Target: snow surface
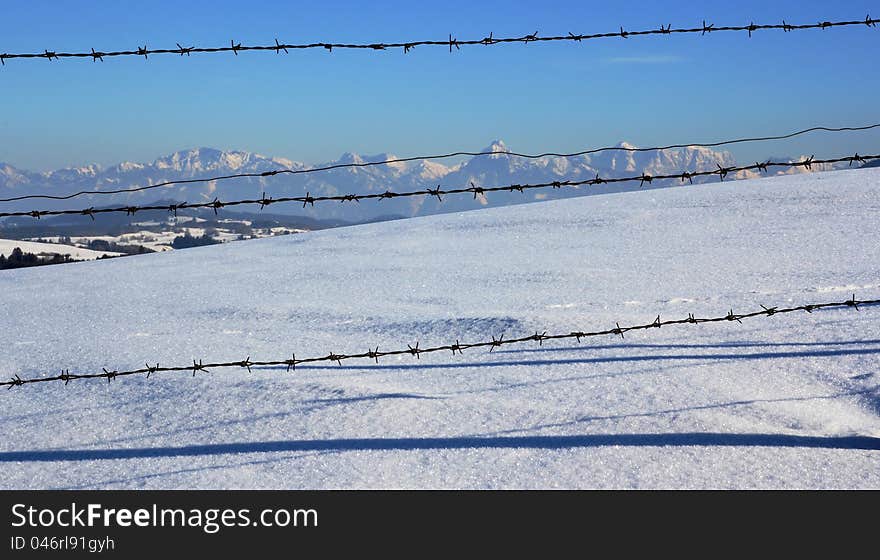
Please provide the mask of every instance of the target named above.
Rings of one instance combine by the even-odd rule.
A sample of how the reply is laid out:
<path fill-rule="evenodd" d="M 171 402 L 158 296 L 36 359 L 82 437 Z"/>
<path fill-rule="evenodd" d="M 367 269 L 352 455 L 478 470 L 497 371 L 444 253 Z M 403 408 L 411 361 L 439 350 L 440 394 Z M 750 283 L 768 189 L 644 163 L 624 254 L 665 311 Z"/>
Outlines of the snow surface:
<path fill-rule="evenodd" d="M 118 256 L 122 254 L 117 252 L 95 251 L 81 248 L 69 245 L 15 240 L 0 239 L 0 255 L 9 256 L 16 247 L 20 248 L 24 253 L 31 253 L 39 255 L 49 255 L 53 254 L 68 255 L 77 260 L 92 260 L 97 259 L 103 256 Z"/>
<path fill-rule="evenodd" d="M 880 307 L 782 316 L 708 325 L 671 327 L 607 338 L 441 355 L 298 368 L 183 374 L 28 386 L 0 394 L 6 437 L 0 438 L 0 488 L 880 488 Z M 421 346 L 551 331 L 589 330 L 668 317 L 715 315 L 767 306 L 880 297 L 879 170 L 861 170 L 589 197 L 383 223 L 121 259 L 0 273 L 0 376 L 96 371 L 205 360 L 278 359 L 400 347 L 420 341 Z"/>

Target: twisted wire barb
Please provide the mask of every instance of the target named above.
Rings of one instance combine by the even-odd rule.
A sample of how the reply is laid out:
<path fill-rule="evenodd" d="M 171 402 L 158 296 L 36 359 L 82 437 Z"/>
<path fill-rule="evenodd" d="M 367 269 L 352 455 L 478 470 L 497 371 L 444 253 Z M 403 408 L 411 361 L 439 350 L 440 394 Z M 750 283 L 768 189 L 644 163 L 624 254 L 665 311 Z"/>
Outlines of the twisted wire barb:
<path fill-rule="evenodd" d="M 176 48 L 149 49 L 147 45 L 131 50 L 97 51 L 93 48 L 84 52 L 65 52 L 45 50 L 38 53 L 0 53 L 0 65 L 5 66 L 7 60 L 20 59 L 45 59 L 49 61 L 65 58 L 82 58 L 103 62 L 105 57 L 119 57 L 142 56 L 148 60 L 150 55 L 171 54 L 188 57 L 194 53 L 232 53 L 237 56 L 240 52 L 249 51 L 273 52 L 277 54 L 291 50 L 322 49 L 331 52 L 335 49 L 347 49 L 377 51 L 400 49 L 405 54 L 416 47 L 427 46 L 448 48 L 450 53 L 460 50 L 462 46 L 489 46 L 514 43 L 535 43 L 558 42 L 579 43 L 584 41 L 611 38 L 627 39 L 631 37 L 679 34 L 697 34 L 705 36 L 723 32 L 747 32 L 750 39 L 755 32 L 765 30 L 781 30 L 785 32 L 814 29 L 823 30 L 836 27 L 865 26 L 872 28 L 880 21 L 868 15 L 863 20 L 821 21 L 805 24 L 790 24 L 785 20 L 780 24 L 760 24 L 716 26 L 704 20 L 699 27 L 672 28 L 671 24 L 661 25 L 657 28 L 631 31 L 627 31 L 621 26 L 618 31 L 588 34 L 576 34 L 569 32 L 564 35 L 540 36 L 538 32 L 516 37 L 495 37 L 492 33 L 481 39 L 459 39 L 450 34 L 444 40 L 415 40 L 404 42 L 342 43 L 343 42 L 281 43 L 276 37 L 273 44 L 263 45 L 244 45 L 231 40 L 229 46 L 215 47 L 185 47 L 178 43 Z"/>
<path fill-rule="evenodd" d="M 545 340 L 575 339 L 579 342 L 584 338 L 611 335 L 623 337 L 627 332 L 660 328 L 664 326 L 726 322 L 736 322 L 741 325 L 743 319 L 766 317 L 803 311 L 809 313 L 820 309 L 847 308 L 859 310 L 860 306 L 880 305 L 880 299 L 866 300 L 857 300 L 854 294 L 851 299 L 840 302 L 818 303 L 785 308 L 761 306 L 761 310 L 740 314 L 734 313 L 732 309 L 727 314 L 708 318 L 698 318 L 691 314 L 682 319 L 661 320 L 660 314 L 650 323 L 621 327 L 617 321 L 614 328 L 595 331 L 572 331 L 568 333 L 549 334 L 545 331 L 522 337 L 506 339 L 502 336 L 474 343 L 462 343 L 457 339 L 454 344 L 420 348 L 418 341 L 414 345 L 408 344 L 406 349 L 380 351 L 378 347 L 368 346 L 368 352 L 349 354 L 338 354 L 331 352 L 326 355 L 306 358 L 296 358 L 296 354 L 292 354 L 290 359 L 263 361 L 254 361 L 248 356 L 245 360 L 210 363 L 193 360 L 193 365 L 164 367 L 152 366 L 147 362 L 144 368 L 125 371 L 104 369 L 99 373 L 72 374 L 67 368 L 58 375 L 23 379 L 17 374 L 9 380 L 0 384 L 10 389 L 30 384 L 60 381 L 67 385 L 71 380 L 104 378 L 109 382 L 117 378 L 145 374 L 148 379 L 156 372 L 191 373 L 193 377 L 198 373 L 208 373 L 214 369 L 229 368 L 247 369 L 250 373 L 253 367 L 285 367 L 287 372 L 295 371 L 297 365 L 324 362 L 334 362 L 340 365 L 343 360 L 363 359 L 374 360 L 377 365 L 380 357 L 410 355 L 417 359 L 423 354 L 449 351 L 454 356 L 466 350 L 478 348 L 489 348 L 490 352 L 498 347 L 529 342 L 538 342 L 541 346 Z"/>
<path fill-rule="evenodd" d="M 559 180 L 541 183 L 508 185 L 491 187 L 477 187 L 472 182 L 470 187 L 443 189 L 439 187 L 413 191 L 397 192 L 387 190 L 383 193 L 361 194 L 346 194 L 326 196 L 311 196 L 309 192 L 304 196 L 271 198 L 264 193 L 261 198 L 226 201 L 222 201 L 217 198 L 210 202 L 192 203 L 185 202 L 170 204 L 140 206 L 136 205 L 102 208 L 0 212 L 0 218 L 29 216 L 38 219 L 44 216 L 61 215 L 80 215 L 89 216 L 94 220 L 96 215 L 121 212 L 131 216 L 140 211 L 168 211 L 176 216 L 178 210 L 188 209 L 211 208 L 217 214 L 219 209 L 231 206 L 248 205 L 259 205 L 261 210 L 270 204 L 295 202 L 302 203 L 303 208 L 316 203 L 335 201 L 342 203 L 420 196 L 432 196 L 443 202 L 443 195 L 473 194 L 474 199 L 492 192 L 506 191 L 523 193 L 527 190 L 570 187 L 640 181 L 640 187 L 658 180 L 678 179 L 692 183 L 695 177 L 718 176 L 722 181 L 731 173 L 756 170 L 766 173 L 770 167 L 792 168 L 801 167 L 811 171 L 813 165 L 831 164 L 847 162 L 851 165 L 856 162 L 862 163 L 880 159 L 880 155 L 861 156 L 857 153 L 853 156 L 818 160 L 813 156 L 798 162 L 775 162 L 769 161 L 746 166 L 717 167 L 717 169 L 651 176 L 645 172 L 640 175 L 620 178 L 603 178 L 598 175 L 594 178 L 582 180 Z M 264 175 L 270 175 L 275 173 L 265 171 Z"/>
<path fill-rule="evenodd" d="M 481 152 L 459 151 L 440 154 L 387 159 L 383 161 L 342 163 L 304 169 L 283 168 L 267 172 L 230 174 L 212 177 L 192 179 L 172 180 L 139 187 L 97 191 L 80 191 L 67 195 L 32 194 L 6 198 L 0 198 L 0 202 L 11 202 L 32 199 L 67 200 L 88 195 L 109 195 L 138 192 L 177 185 L 245 178 L 260 178 L 282 174 L 293 175 L 308 174 L 346 168 L 362 168 L 426 160 L 446 159 L 463 156 L 506 156 L 527 159 L 538 159 L 546 157 L 555 157 L 568 158 L 613 151 L 640 153 L 692 147 L 703 147 L 708 148 L 745 143 L 783 140 L 818 131 L 837 133 L 841 132 L 864 131 L 880 128 L 880 123 L 862 126 L 850 127 L 835 127 L 817 126 L 782 135 L 743 138 L 705 143 L 672 144 L 665 146 L 638 148 L 637 147 L 618 146 L 595 148 L 569 153 L 548 152 L 537 154 L 530 154 L 508 151 L 487 151 Z"/>

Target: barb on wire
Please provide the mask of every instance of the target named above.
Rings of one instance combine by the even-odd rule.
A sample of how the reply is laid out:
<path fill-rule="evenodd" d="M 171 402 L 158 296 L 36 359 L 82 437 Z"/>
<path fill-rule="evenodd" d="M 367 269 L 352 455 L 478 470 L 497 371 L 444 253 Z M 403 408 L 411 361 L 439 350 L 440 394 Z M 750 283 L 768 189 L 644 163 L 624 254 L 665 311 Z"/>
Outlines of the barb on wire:
<path fill-rule="evenodd" d="M 771 167 L 791 168 L 802 167 L 811 171 L 813 165 L 880 160 L 880 155 L 857 155 L 831 159 L 818 160 L 813 156 L 798 162 L 770 162 L 738 167 L 730 167 L 699 171 L 684 171 L 680 173 L 653 176 L 645 174 L 635 176 L 615 178 L 596 178 L 583 180 L 570 180 L 528 184 L 517 184 L 489 187 L 477 187 L 472 182 L 468 188 L 440 188 L 401 192 L 386 191 L 382 193 L 364 194 L 345 194 L 322 196 L 312 196 L 308 191 L 305 196 L 266 198 L 264 193 L 259 199 L 249 199 L 222 201 L 217 198 L 210 202 L 194 203 L 185 202 L 169 205 L 153 205 L 79 209 L 0 212 L 0 217 L 31 217 L 39 220 L 43 216 L 66 215 L 88 215 L 93 218 L 97 215 L 116 213 L 134 214 L 139 211 L 167 211 L 176 214 L 177 210 L 185 208 L 211 208 L 216 214 L 220 208 L 244 205 L 258 205 L 264 207 L 269 203 L 274 204 L 296 202 L 305 206 L 331 201 L 344 202 L 349 201 L 378 200 L 402 197 L 432 196 L 442 200 L 443 195 L 471 194 L 484 196 L 488 193 L 504 191 L 523 193 L 527 190 L 584 186 L 639 181 L 641 186 L 654 181 L 676 179 L 692 181 L 696 177 L 720 176 L 722 180 L 730 173 L 759 170 L 765 171 Z"/>
<path fill-rule="evenodd" d="M 590 40 L 676 34 L 697 34 L 704 36 L 722 32 L 746 32 L 750 38 L 755 32 L 763 30 L 781 30 L 786 33 L 798 30 L 825 29 L 836 27 L 866 26 L 873 29 L 879 21 L 868 15 L 865 19 L 832 21 L 822 21 L 806 24 L 791 24 L 784 20 L 780 23 L 755 24 L 752 20 L 748 25 L 717 25 L 703 21 L 701 26 L 673 28 L 671 24 L 650 29 L 629 31 L 620 26 L 619 31 L 584 34 L 573 34 L 539 36 L 537 32 L 520 36 L 494 37 L 491 33 L 488 37 L 477 39 L 457 39 L 451 33 L 446 40 L 431 40 L 425 39 L 400 42 L 346 43 L 342 42 L 280 43 L 276 37 L 274 44 L 260 45 L 244 45 L 231 40 L 229 46 L 215 47 L 195 47 L 184 49 L 189 53 L 209 54 L 231 52 L 237 56 L 242 51 L 276 52 L 294 50 L 321 49 L 331 52 L 335 49 L 376 50 L 400 49 L 405 53 L 417 46 L 446 47 L 450 53 L 464 46 L 543 42 L 580 42 Z M 58 52 L 46 50 L 42 53 L 4 53 L 0 58 L 0 62 L 10 59 L 24 59 L 45 58 L 50 59 L 92 57 L 92 52 Z M 150 49 L 138 45 L 135 50 L 123 50 L 105 51 L 100 54 L 109 57 L 146 56 L 160 54 L 182 54 L 183 47 Z"/>
<path fill-rule="evenodd" d="M 530 154 L 508 151 L 503 152 L 493 151 L 474 152 L 466 151 L 457 151 L 449 153 L 388 159 L 381 161 L 342 163 L 303 169 L 285 168 L 261 172 L 243 173 L 192 179 L 173 180 L 137 187 L 96 191 L 80 191 L 67 195 L 32 194 L 5 198 L 0 198 L 0 202 L 12 202 L 31 199 L 67 200 L 83 196 L 102 195 L 111 195 L 138 192 L 179 185 L 247 178 L 265 178 L 280 175 L 302 175 L 348 168 L 361 168 L 427 160 L 445 159 L 464 156 L 476 157 L 501 155 L 526 159 L 538 159 L 548 157 L 569 158 L 614 151 L 634 153 L 642 153 L 693 147 L 705 147 L 710 148 L 745 143 L 783 140 L 815 132 L 828 132 L 832 133 L 866 131 L 880 128 L 880 123 L 853 127 L 835 127 L 817 126 L 786 134 L 758 137 L 750 137 L 704 143 L 683 143 L 644 148 L 624 146 L 613 146 L 588 149 L 570 153 L 550 152 Z"/>
<path fill-rule="evenodd" d="M 193 360 L 193 365 L 161 367 L 158 362 L 153 367 L 147 362 L 144 368 L 126 371 L 104 369 L 99 373 L 88 373 L 76 374 L 65 368 L 59 375 L 24 379 L 17 374 L 7 381 L 0 382 L 0 387 L 5 386 L 9 389 L 26 385 L 62 381 L 66 386 L 71 380 L 105 378 L 109 381 L 119 377 L 147 374 L 147 378 L 157 372 L 191 372 L 194 377 L 197 371 L 206 373 L 223 368 L 246 368 L 250 372 L 252 367 L 284 367 L 288 373 L 295 372 L 297 365 L 308 363 L 331 362 L 341 365 L 342 361 L 362 359 L 378 361 L 380 357 L 409 355 L 419 359 L 422 354 L 451 351 L 452 355 L 461 354 L 464 349 L 489 348 L 489 353 L 502 346 L 536 342 L 540 345 L 549 340 L 575 339 L 579 342 L 584 338 L 613 335 L 623 336 L 627 332 L 659 328 L 663 326 L 728 322 L 737 322 L 741 324 L 744 319 L 767 317 L 804 311 L 809 313 L 821 309 L 842 309 L 853 308 L 859 311 L 859 306 L 880 305 L 880 299 L 866 300 L 857 300 L 854 293 L 852 298 L 845 301 L 807 304 L 788 308 L 761 306 L 760 310 L 737 314 L 732 309 L 723 315 L 699 319 L 689 312 L 687 318 L 664 320 L 658 315 L 652 322 L 621 327 L 618 321 L 613 328 L 593 331 L 574 331 L 551 334 L 544 331 L 517 338 L 504 338 L 503 334 L 497 338 L 491 333 L 491 340 L 471 343 L 462 343 L 456 339 L 455 343 L 421 349 L 418 342 L 403 349 L 380 351 L 378 347 L 369 346 L 367 352 L 351 354 L 337 354 L 333 352 L 322 356 L 298 359 L 294 353 L 290 359 L 262 361 L 252 361 L 249 356 L 245 360 L 211 363 Z"/>

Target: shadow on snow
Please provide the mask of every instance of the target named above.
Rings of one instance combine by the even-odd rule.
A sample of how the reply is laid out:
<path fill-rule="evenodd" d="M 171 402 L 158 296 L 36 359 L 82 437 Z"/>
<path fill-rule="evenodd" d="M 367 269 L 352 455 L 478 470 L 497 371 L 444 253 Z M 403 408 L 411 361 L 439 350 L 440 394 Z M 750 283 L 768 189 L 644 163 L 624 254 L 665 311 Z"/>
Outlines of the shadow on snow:
<path fill-rule="evenodd" d="M 761 360 L 868 355 L 880 355 L 880 347 L 872 348 L 790 351 L 776 352 L 730 353 L 676 354 L 651 354 L 631 356 L 611 356 L 580 358 L 536 360 L 511 360 L 484 362 L 448 362 L 432 364 L 426 363 L 394 364 L 334 365 L 296 365 L 297 370 L 414 370 L 500 367 L 523 366 L 548 366 L 570 364 L 588 364 L 691 360 Z M 279 369 L 286 370 L 287 366 L 262 366 L 258 369 Z M 581 351 L 590 349 L 590 347 L 575 349 Z"/>
<path fill-rule="evenodd" d="M 220 443 L 174 447 L 24 451 L 0 452 L 0 462 L 31 462 L 84 461 L 203 456 L 229 454 L 319 451 L 385 451 L 525 449 L 563 450 L 576 448 L 619 447 L 753 447 L 855 450 L 880 450 L 880 438 L 861 436 L 843 436 L 829 437 L 774 434 L 696 433 L 646 433 L 642 434 L 610 434 L 480 437 L 376 438 L 357 438 Z"/>

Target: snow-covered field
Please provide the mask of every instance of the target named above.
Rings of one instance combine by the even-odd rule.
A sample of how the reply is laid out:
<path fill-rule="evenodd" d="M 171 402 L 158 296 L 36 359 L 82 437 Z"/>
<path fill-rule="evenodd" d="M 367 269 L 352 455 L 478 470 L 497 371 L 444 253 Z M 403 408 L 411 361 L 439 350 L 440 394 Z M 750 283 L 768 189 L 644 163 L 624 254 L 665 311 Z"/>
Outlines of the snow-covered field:
<path fill-rule="evenodd" d="M 694 326 L 671 327 L 600 339 L 438 355 L 304 367 L 188 374 L 33 385 L 2 392 L 0 482 L 2 488 L 605 488 L 880 488 L 880 307 L 867 307 Z M 718 315 L 769 306 L 880 297 L 880 170 L 861 170 L 599 196 L 384 223 L 115 260 L 0 273 L 0 376 L 89 372 L 205 360 L 276 359 L 393 348 L 549 332 L 606 328 L 665 317 Z"/>
<path fill-rule="evenodd" d="M 92 260 L 97 259 L 103 256 L 119 256 L 120 253 L 100 251 L 95 251 L 69 245 L 62 244 L 0 239 L 0 255 L 9 256 L 16 247 L 20 248 L 24 253 L 31 253 L 39 255 L 50 255 L 54 254 L 69 255 L 74 259 L 79 260 Z"/>

